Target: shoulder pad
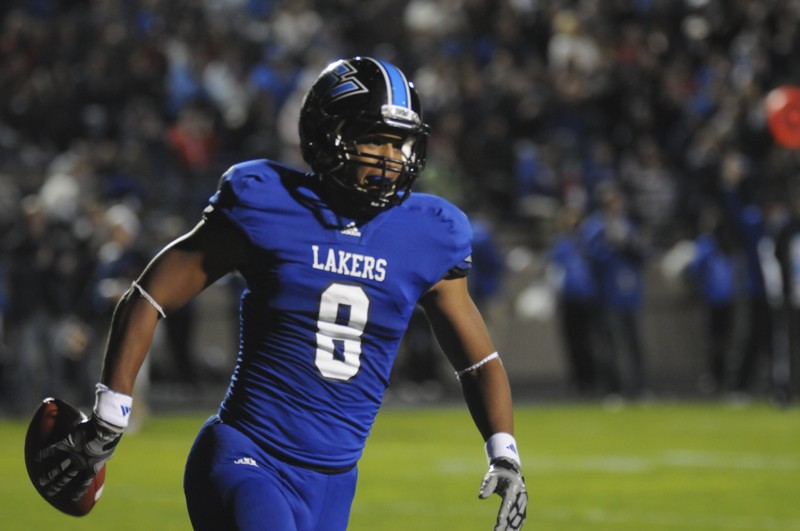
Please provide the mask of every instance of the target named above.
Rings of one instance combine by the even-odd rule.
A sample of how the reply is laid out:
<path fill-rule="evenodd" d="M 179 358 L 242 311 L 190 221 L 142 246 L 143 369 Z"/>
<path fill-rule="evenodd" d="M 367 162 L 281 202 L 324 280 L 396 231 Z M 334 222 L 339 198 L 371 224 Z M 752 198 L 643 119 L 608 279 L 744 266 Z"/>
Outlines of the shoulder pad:
<path fill-rule="evenodd" d="M 231 208 L 235 205 L 241 205 L 255 207 L 264 204 L 270 189 L 269 184 L 279 178 L 278 173 L 269 160 L 261 159 L 241 163 L 231 166 L 223 175 L 220 180 L 217 191 L 209 200 L 212 205 L 222 208 Z"/>
<path fill-rule="evenodd" d="M 421 193 L 414 193 L 400 207 L 421 211 L 427 214 L 429 220 L 434 219 L 428 226 L 430 236 L 439 240 L 444 248 L 448 249 L 453 259 L 452 266 L 448 274 L 453 278 L 465 276 L 471 267 L 472 240 L 473 234 L 471 223 L 465 213 L 448 201 L 438 196 Z"/>
<path fill-rule="evenodd" d="M 425 212 L 436 219 L 440 225 L 446 227 L 450 233 L 460 235 L 466 235 L 471 241 L 472 233 L 472 229 L 468 218 L 457 206 L 442 198 L 434 195 L 421 193 L 413 193 L 403 205 L 403 206 L 413 210 L 420 210 Z"/>

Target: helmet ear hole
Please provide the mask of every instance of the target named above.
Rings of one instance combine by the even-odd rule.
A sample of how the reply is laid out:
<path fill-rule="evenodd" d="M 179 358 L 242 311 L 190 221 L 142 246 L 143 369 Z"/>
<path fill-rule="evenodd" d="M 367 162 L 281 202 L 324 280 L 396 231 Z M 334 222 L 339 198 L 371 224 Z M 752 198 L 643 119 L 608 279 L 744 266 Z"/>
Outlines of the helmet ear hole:
<path fill-rule="evenodd" d="M 335 160 L 325 152 L 319 152 L 318 157 L 318 163 L 320 167 L 328 167 L 334 165 Z"/>

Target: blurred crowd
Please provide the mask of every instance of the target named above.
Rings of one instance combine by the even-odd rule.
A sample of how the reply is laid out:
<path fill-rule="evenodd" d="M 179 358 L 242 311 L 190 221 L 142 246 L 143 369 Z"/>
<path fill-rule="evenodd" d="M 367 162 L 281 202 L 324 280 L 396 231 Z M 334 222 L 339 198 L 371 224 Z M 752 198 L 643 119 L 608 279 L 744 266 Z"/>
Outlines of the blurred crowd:
<path fill-rule="evenodd" d="M 627 214 L 647 248 L 661 250 L 702 235 L 710 211 L 736 225 L 724 197 L 732 190 L 726 174 L 735 173 L 735 192 L 742 203 L 789 222 L 789 197 L 800 162 L 799 153 L 775 145 L 767 130 L 763 99 L 772 88 L 800 80 L 800 2 L 791 0 L 279 0 L 5 0 L 0 8 L 0 311 L 4 315 L 0 356 L 7 402 L 30 407 L 21 396 L 79 381 L 97 359 L 113 303 L 150 254 L 198 218 L 221 173 L 233 162 L 260 156 L 301 166 L 296 125 L 302 95 L 324 65 L 341 56 L 374 55 L 395 63 L 416 82 L 432 132 L 422 189 L 445 196 L 469 211 L 488 212 L 494 229 L 529 227 L 569 216 L 591 225 L 612 188 L 624 199 Z M 176 359 L 189 359 L 185 340 L 191 332 L 191 309 L 170 335 Z M 635 359 L 636 388 L 645 388 L 645 366 L 637 353 Z M 752 252 L 740 230 L 732 245 L 745 254 Z M 546 233 L 529 244 L 543 250 L 554 242 Z M 603 233 L 599 220 L 589 232 Z"/>

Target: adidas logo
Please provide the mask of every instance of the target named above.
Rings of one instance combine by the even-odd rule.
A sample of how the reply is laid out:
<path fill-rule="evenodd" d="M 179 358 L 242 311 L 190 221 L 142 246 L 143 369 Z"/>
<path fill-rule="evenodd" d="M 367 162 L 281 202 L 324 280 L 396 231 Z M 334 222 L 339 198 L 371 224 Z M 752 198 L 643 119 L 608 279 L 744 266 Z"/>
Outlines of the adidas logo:
<path fill-rule="evenodd" d="M 244 465 L 255 466 L 253 467 L 258 467 L 258 465 L 256 461 L 252 458 L 248 457 L 244 457 L 238 459 L 234 461 L 234 464 Z"/>
<path fill-rule="evenodd" d="M 121 412 L 123 417 L 125 417 L 129 415 L 131 411 L 131 407 L 123 405 L 120 406 Z"/>
<path fill-rule="evenodd" d="M 360 237 L 362 235 L 361 234 L 356 225 L 355 222 L 348 224 L 344 229 L 343 228 L 340 232 L 345 235 L 356 236 Z"/>
<path fill-rule="evenodd" d="M 510 450 L 512 452 L 516 455 L 518 453 L 516 448 L 514 444 L 510 444 L 506 446 L 506 449 Z"/>

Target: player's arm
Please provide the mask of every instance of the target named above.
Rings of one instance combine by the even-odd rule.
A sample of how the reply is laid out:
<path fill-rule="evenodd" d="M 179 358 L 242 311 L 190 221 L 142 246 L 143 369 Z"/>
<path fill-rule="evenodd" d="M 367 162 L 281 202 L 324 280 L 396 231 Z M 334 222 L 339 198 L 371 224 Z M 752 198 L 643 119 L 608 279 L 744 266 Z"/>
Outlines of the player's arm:
<path fill-rule="evenodd" d="M 496 524 L 495 530 L 519 530 L 525 520 L 527 501 L 527 492 L 521 473 L 521 465 L 513 434 L 513 420 L 511 392 L 506 372 L 495 350 L 483 319 L 468 292 L 466 277 L 446 278 L 438 282 L 420 301 L 426 313 L 438 340 L 449 360 L 456 370 L 467 405 L 478 429 L 484 438 L 490 466 L 480 488 L 480 497 L 485 498 L 496 492 L 503 498 Z"/>
<path fill-rule="evenodd" d="M 240 231 L 217 216 L 211 216 L 200 222 L 192 231 L 171 243 L 150 262 L 140 277 L 119 301 L 113 317 L 93 414 L 89 419 L 77 425 L 67 437 L 42 451 L 37 459 L 43 461 L 59 453 L 59 466 L 49 471 L 38 480 L 49 496 L 55 496 L 64 491 L 69 492 L 73 499 L 81 498 L 94 476 L 111 456 L 127 425 L 132 403 L 131 393 L 136 376 L 149 350 L 158 320 L 184 305 L 221 276 L 243 264 L 249 248 L 246 238 Z"/>
<path fill-rule="evenodd" d="M 217 213 L 204 219 L 189 233 L 171 243 L 153 259 L 136 282 L 121 299 L 114 313 L 105 354 L 101 382 L 115 392 L 131 395 L 135 378 L 149 350 L 158 320 L 183 306 L 223 275 L 238 268 L 245 262 L 250 243 L 241 231 Z"/>
<path fill-rule="evenodd" d="M 483 319 L 468 292 L 466 277 L 440 280 L 420 301 L 433 328 L 437 338 L 450 362 L 458 372 L 479 363 L 495 352 L 493 345 Z M 478 367 L 461 375 L 460 379 L 465 399 L 478 429 L 485 440 L 500 432 L 513 434 L 513 423 L 511 393 L 505 370 L 498 356 Z"/>

